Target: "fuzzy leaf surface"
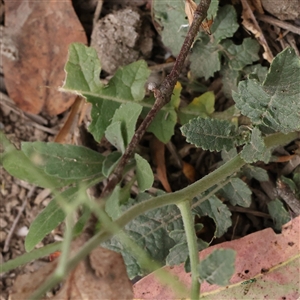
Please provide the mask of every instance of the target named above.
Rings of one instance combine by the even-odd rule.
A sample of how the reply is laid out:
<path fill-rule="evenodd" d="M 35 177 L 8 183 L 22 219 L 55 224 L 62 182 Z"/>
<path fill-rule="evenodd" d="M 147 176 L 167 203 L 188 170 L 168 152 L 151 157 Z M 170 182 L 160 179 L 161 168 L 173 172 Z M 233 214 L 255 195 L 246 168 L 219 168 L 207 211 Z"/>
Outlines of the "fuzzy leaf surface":
<path fill-rule="evenodd" d="M 223 67 L 222 68 L 220 72 L 222 77 L 222 84 L 223 82 L 222 90 L 224 94 L 227 98 L 231 98 L 232 96 L 232 91 L 237 91 L 239 79 L 240 79 L 240 72 L 232 69 L 227 65 Z"/>
<path fill-rule="evenodd" d="M 243 169 L 244 174 L 250 179 L 253 178 L 261 182 L 266 181 L 270 180 L 269 179 L 268 173 L 265 169 L 258 167 L 250 165 L 245 165 Z"/>
<path fill-rule="evenodd" d="M 177 229 L 182 231 L 183 227 L 182 220 L 178 208 L 174 205 L 169 206 L 165 206 L 161 208 L 155 209 L 137 217 L 125 226 L 124 230 L 128 236 L 132 238 L 145 252 L 155 260 L 165 265 L 166 259 L 170 249 L 175 246 L 175 242 L 169 235 L 170 232 Z M 132 255 L 130 249 L 125 248 L 118 240 L 117 236 L 116 236 L 102 245 L 117 252 L 121 252 L 123 256 L 126 265 L 129 278 L 133 278 L 138 275 L 142 276 L 146 273 L 140 266 L 136 260 Z M 150 196 L 143 194 L 139 196 L 143 201 Z"/>
<path fill-rule="evenodd" d="M 56 143 L 32 142 L 22 142 L 22 150 L 27 157 L 39 168 L 44 170 L 49 175 L 63 179 L 82 180 L 94 177 L 102 177 L 102 165 L 104 158 L 101 154 L 85 147 L 72 145 L 64 145 Z"/>
<path fill-rule="evenodd" d="M 211 31 L 217 45 L 220 41 L 228 37 L 232 37 L 235 32 L 238 28 L 239 26 L 237 22 L 237 17 L 236 12 L 233 6 L 231 5 L 226 5 L 224 6 L 219 8 L 217 15 L 211 27 Z"/>
<path fill-rule="evenodd" d="M 266 147 L 260 130 L 256 127 L 252 130 L 252 132 L 251 139 L 249 144 L 246 144 L 241 152 L 241 157 L 248 163 L 252 163 L 258 161 L 263 161 L 266 163 L 270 162 L 269 161 L 271 156 L 271 152 Z"/>
<path fill-rule="evenodd" d="M 201 281 L 206 281 L 210 284 L 216 284 L 222 286 L 228 285 L 230 279 L 234 273 L 235 251 L 231 249 L 217 249 L 214 251 L 198 264 L 198 271 Z"/>
<path fill-rule="evenodd" d="M 100 141 L 106 129 L 110 124 L 116 110 L 121 105 L 119 104 L 133 101 L 140 101 L 144 98 L 145 92 L 144 86 L 150 73 L 147 67 L 146 61 L 138 61 L 124 67 L 118 69 L 113 78 L 109 81 L 108 85 L 105 86 L 100 83 L 99 77 L 101 69 L 100 63 L 96 51 L 92 48 L 87 47 L 81 44 L 71 44 L 69 50 L 69 57 L 65 67 L 66 75 L 65 85 L 60 90 L 79 94 L 86 98 L 88 102 L 92 102 L 92 112 L 91 110 L 92 121 L 89 129 L 96 141 Z"/>
<path fill-rule="evenodd" d="M 232 180 L 226 185 L 222 188 L 222 194 L 225 198 L 229 200 L 232 205 L 239 205 L 243 207 L 249 207 L 251 203 L 251 195 L 252 193 L 248 186 L 245 182 L 238 178 L 232 178 Z"/>
<path fill-rule="evenodd" d="M 184 136 L 186 136 L 188 142 L 194 144 L 198 147 L 200 147 L 205 150 L 215 151 L 228 150 L 232 149 L 234 147 L 237 136 L 235 126 L 231 123 L 227 121 L 223 120 L 211 119 L 206 119 L 199 117 L 191 120 L 180 128 Z"/>
<path fill-rule="evenodd" d="M 232 226 L 231 218 L 231 213 L 226 205 L 223 204 L 216 196 L 212 196 L 207 200 L 202 203 L 198 206 L 193 208 L 193 213 L 200 216 L 208 216 L 214 220 L 216 227 L 215 235 L 216 237 L 220 237 L 225 233 L 226 233 L 229 227 Z"/>
<path fill-rule="evenodd" d="M 220 70 L 221 66 L 220 57 L 221 57 L 220 50 L 216 43 L 210 43 L 210 38 L 206 35 L 201 36 L 201 41 L 196 41 L 192 49 L 192 53 L 190 56 L 191 65 L 190 65 L 192 76 L 199 77 L 203 77 L 207 79 L 215 74 L 214 73 Z"/>
<path fill-rule="evenodd" d="M 259 59 L 258 52 L 260 48 L 260 47 L 259 43 L 255 40 L 250 38 L 246 38 L 241 45 L 236 45 L 230 40 L 225 40 L 222 44 L 223 48 L 224 46 L 224 51 L 226 57 L 227 55 L 228 63 L 229 67 L 233 70 L 242 70 L 246 65 L 251 64 Z"/>
<path fill-rule="evenodd" d="M 170 233 L 170 237 L 174 240 L 176 244 L 172 249 L 171 247 L 169 254 L 166 259 L 166 264 L 170 266 L 178 265 L 185 262 L 187 266 L 188 265 L 190 264 L 189 259 L 189 253 L 188 246 L 186 238 L 186 235 L 184 230 L 175 230 Z M 210 245 L 199 238 L 197 241 L 198 248 L 198 252 L 208 247 Z"/>
<path fill-rule="evenodd" d="M 297 56 L 292 48 L 287 48 L 275 57 L 271 65 L 265 81 L 261 84 L 258 80 L 250 79 L 240 82 L 238 88 L 238 92 L 233 94 L 236 105 L 241 111 L 242 114 L 250 118 L 254 124 L 260 124 L 268 127 L 276 131 L 287 133 L 294 131 L 300 130 L 300 124 L 299 119 L 300 113 L 300 87 L 299 83 L 300 71 L 300 60 Z"/>
<path fill-rule="evenodd" d="M 274 222 L 274 226 L 276 230 L 281 230 L 283 225 L 290 221 L 291 218 L 289 213 L 285 208 L 283 204 L 280 200 L 276 198 L 275 200 L 271 201 L 267 204 L 268 208 L 268 210 Z"/>

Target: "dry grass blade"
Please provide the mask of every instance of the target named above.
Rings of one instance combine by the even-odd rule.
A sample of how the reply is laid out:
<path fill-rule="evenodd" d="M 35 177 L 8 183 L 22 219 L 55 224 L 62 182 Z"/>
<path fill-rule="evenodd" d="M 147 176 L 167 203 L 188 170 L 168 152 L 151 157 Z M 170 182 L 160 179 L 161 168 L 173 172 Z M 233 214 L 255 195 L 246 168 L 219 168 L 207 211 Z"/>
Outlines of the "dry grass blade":
<path fill-rule="evenodd" d="M 262 46 L 264 49 L 263 57 L 269 62 L 271 63 L 273 59 L 273 55 L 270 49 L 261 29 L 258 24 L 252 11 L 247 1 L 248 0 L 241 0 L 241 1 L 243 8 L 242 17 L 243 21 L 242 23 L 246 30 L 247 30 L 254 34 L 254 35 L 258 41 Z"/>

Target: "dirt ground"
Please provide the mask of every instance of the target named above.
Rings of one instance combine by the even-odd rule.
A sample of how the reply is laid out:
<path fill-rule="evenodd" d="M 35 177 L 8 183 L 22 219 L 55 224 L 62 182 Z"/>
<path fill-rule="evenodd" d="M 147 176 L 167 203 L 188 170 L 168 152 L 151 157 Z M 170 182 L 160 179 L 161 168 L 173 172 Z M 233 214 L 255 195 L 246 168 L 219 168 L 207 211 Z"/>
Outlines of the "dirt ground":
<path fill-rule="evenodd" d="M 24 245 L 24 239 L 31 223 L 39 213 L 51 200 L 48 190 L 41 189 L 11 176 L 1 167 L 0 190 L 0 262 L 5 262 L 18 256 L 25 252 Z M 66 119 L 67 113 L 62 113 L 57 116 L 51 117 L 42 112 L 38 115 L 23 113 L 8 96 L 3 79 L 3 70 L 0 65 L 0 88 L 1 92 L 0 119 L 0 128 L 10 140 L 19 148 L 21 141 L 53 141 Z M 119 65 L 128 63 L 142 57 L 152 64 L 161 63 L 166 52 L 159 40 L 159 36 L 150 22 L 151 18 L 149 8 L 151 1 L 142 0 L 136 1 L 123 1 L 123 5 L 128 4 L 130 8 L 139 9 L 143 12 L 135 17 L 144 16 L 133 26 L 144 26 L 144 31 L 139 32 L 142 36 L 138 36 L 140 52 L 136 50 L 132 51 L 128 47 L 128 57 L 120 61 L 111 62 L 111 50 L 103 54 L 102 60 L 107 62 L 103 66 L 103 79 L 113 73 Z M 266 211 L 266 207 L 262 207 L 258 203 L 261 198 L 261 187 L 255 184 L 252 188 L 254 192 L 254 199 L 253 204 L 249 209 L 241 208 L 237 212 L 235 207 L 231 207 L 234 223 L 238 219 L 240 229 L 232 228 L 220 241 L 231 239 L 233 235 L 236 239 L 251 232 L 257 231 L 270 226 L 270 218 Z M 117 46 L 109 41 L 110 37 L 101 31 L 94 31 L 94 36 L 91 35 L 97 4 L 103 1 L 90 1 L 73 0 L 74 6 L 80 20 L 83 25 L 89 41 L 96 46 L 95 35 L 102 35 L 102 39 L 107 38 L 112 48 Z M 175 137 L 172 141 L 175 146 L 186 152 L 189 162 L 194 165 L 204 160 L 202 173 L 197 176 L 203 175 L 220 160 L 219 154 L 203 152 L 184 145 L 181 137 Z M 41 261 L 30 264 L 25 268 L 20 268 L 5 274 L 0 274 L 0 300 L 7 299 L 15 279 L 18 274 L 26 272 L 31 272 L 47 261 L 42 259 Z M 187 184 L 182 178 L 175 163 L 171 161 L 170 168 L 174 170 L 174 174 L 170 176 L 171 185 L 178 188 Z M 114 0 L 109 4 L 105 2 L 98 13 L 102 17 L 114 10 L 120 10 L 122 1 Z M 41 247 L 49 243 L 63 239 L 59 227 L 43 240 L 37 247 Z M 219 110 L 232 104 L 219 92 Z M 218 92 L 220 88 L 218 77 L 210 81 L 211 88 Z M 0 21 L 2 27 L 5 19 L 3 4 L 0 8 Z M 296 49 L 300 44 L 299 35 L 292 35 Z M 276 25 L 272 25 L 272 35 L 276 30 Z M 147 136 L 143 145 L 148 146 Z M 263 30 L 271 30 L 267 25 Z M 105 26 L 113 26 L 111 22 Z M 125 12 L 123 18 L 128 17 Z M 270 165 L 270 168 L 278 168 Z M 105 30 L 110 31 L 109 27 Z"/>

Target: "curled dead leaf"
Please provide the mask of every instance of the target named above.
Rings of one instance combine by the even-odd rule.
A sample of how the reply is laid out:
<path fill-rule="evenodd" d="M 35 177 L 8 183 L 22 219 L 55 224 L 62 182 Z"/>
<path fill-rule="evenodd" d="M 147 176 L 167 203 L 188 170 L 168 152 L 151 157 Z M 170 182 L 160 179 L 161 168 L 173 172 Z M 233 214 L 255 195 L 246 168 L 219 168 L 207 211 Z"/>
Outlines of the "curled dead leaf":
<path fill-rule="evenodd" d="M 160 181 L 164 188 L 166 192 L 172 192 L 170 185 L 168 181 L 166 168 L 165 155 L 165 145 L 155 137 L 151 140 L 151 153 L 153 161 L 157 168 L 156 171 L 156 175 L 158 180 Z"/>
<path fill-rule="evenodd" d="M 74 101 L 75 96 L 57 91 L 63 83 L 65 77 L 64 68 L 67 58 L 68 45 L 75 42 L 87 43 L 87 38 L 72 6 L 72 1 L 57 1 L 53 0 L 47 1 L 31 1 L 27 0 L 19 1 L 9 1 L 5 0 L 5 27 L 4 36 L 8 47 L 13 48 L 13 55 L 3 55 L 3 68 L 5 79 L 5 84 L 9 95 L 21 109 L 27 112 L 37 114 L 42 111 L 50 115 L 55 115 L 61 113 L 70 107 Z"/>
<path fill-rule="evenodd" d="M 242 24 L 245 28 L 245 29 L 254 34 L 255 37 L 264 49 L 263 57 L 269 62 L 271 63 L 273 59 L 273 55 L 270 49 L 261 29 L 258 24 L 254 15 L 247 1 L 248 0 L 241 0 L 242 6 L 243 6 L 242 17 L 243 21 Z"/>

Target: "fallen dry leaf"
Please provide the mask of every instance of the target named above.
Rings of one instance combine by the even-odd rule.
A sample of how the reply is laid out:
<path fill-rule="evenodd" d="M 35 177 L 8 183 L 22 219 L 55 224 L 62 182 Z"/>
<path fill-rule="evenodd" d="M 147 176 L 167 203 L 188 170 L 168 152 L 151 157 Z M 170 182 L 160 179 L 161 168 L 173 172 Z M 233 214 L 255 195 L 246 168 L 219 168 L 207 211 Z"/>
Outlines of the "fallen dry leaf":
<path fill-rule="evenodd" d="M 154 164 L 157 168 L 156 171 L 157 179 L 160 181 L 164 188 L 166 192 L 172 192 L 171 188 L 168 181 L 166 169 L 165 158 L 165 145 L 155 137 L 152 138 L 150 148 L 151 146 L 151 153 Z"/>
<path fill-rule="evenodd" d="M 9 95 L 22 110 L 32 113 L 37 114 L 42 111 L 52 115 L 56 115 L 64 111 L 70 107 L 74 101 L 76 96 L 64 93 L 58 91 L 58 87 L 62 86 L 65 75 L 64 68 L 67 58 L 68 45 L 74 42 L 88 43 L 84 30 L 81 25 L 72 6 L 72 0 L 62 1 L 57 1 L 53 0 L 45 1 L 33 1 L 25 0 L 13 1 L 5 0 L 5 27 L 4 38 L 7 48 L 11 49 L 7 55 L 3 55 L 3 67 L 5 79 L 5 84 Z"/>
<path fill-rule="evenodd" d="M 112 251 L 107 249 L 98 247 L 91 252 L 87 261 L 82 261 L 73 271 L 67 279 L 59 293 L 52 300 L 74 300 L 97 299 L 109 299 L 113 300 L 118 299 L 133 299 L 132 285 L 127 276 L 126 268 L 121 254 Z"/>
<path fill-rule="evenodd" d="M 300 298 L 299 282 L 300 260 L 300 237 L 299 233 L 300 225 L 300 216 L 284 225 L 281 234 L 277 234 L 270 228 L 257 232 L 236 240 L 227 242 L 210 247 L 198 253 L 201 261 L 213 251 L 221 248 L 226 249 L 232 249 L 236 251 L 235 273 L 230 280 L 231 285 L 221 288 L 216 285 L 210 285 L 205 282 L 201 285 L 201 291 L 202 295 L 208 293 L 205 299 L 228 299 L 232 300 L 237 299 L 281 299 L 292 300 Z M 157 279 L 154 272 L 136 283 L 134 286 L 134 291 L 135 299 L 176 299 L 172 289 L 161 284 Z M 187 286 L 191 286 L 191 278 L 190 273 L 185 272 L 183 264 L 173 267 L 165 267 L 164 269 L 168 271 L 173 275 L 177 276 L 180 281 Z M 257 276 L 257 282 L 251 288 L 251 290 L 246 293 L 246 286 L 237 284 L 247 280 Z M 288 281 L 289 285 L 285 285 Z"/>
<path fill-rule="evenodd" d="M 13 300 L 28 299 L 31 294 L 36 291 L 41 284 L 43 284 L 56 268 L 58 260 L 49 263 L 45 266 L 33 273 L 29 273 L 21 275 L 19 275 L 14 283 L 11 294 L 10 295 L 10 300 Z"/>
<path fill-rule="evenodd" d="M 264 14 L 264 11 L 262 5 L 261 0 L 250 0 L 248 1 L 250 5 L 254 8 L 254 10 L 261 14 Z"/>
<path fill-rule="evenodd" d="M 191 183 L 195 182 L 196 176 L 196 172 L 194 167 L 190 164 L 184 161 L 183 162 L 183 167 L 182 169 L 185 176 Z"/>
<path fill-rule="evenodd" d="M 258 24 L 254 15 L 247 1 L 248 0 L 241 0 L 242 6 L 243 6 L 242 17 L 243 21 L 242 24 L 245 28 L 245 29 L 254 34 L 255 37 L 264 49 L 263 57 L 269 62 L 271 63 L 273 59 L 273 55 L 269 47 L 261 29 Z"/>
<path fill-rule="evenodd" d="M 68 276 L 59 292 L 51 299 L 56 300 L 66 300 L 105 299 L 109 300 L 122 299 L 133 299 L 132 285 L 127 275 L 126 268 L 121 254 L 115 252 L 102 247 L 98 247 L 92 251 L 86 259 L 80 262 Z M 28 299 L 31 294 L 36 291 L 39 286 L 46 281 L 48 277 L 52 274 L 60 260 L 56 259 L 34 273 L 26 274 L 19 276 L 14 284 L 11 296 L 11 300 Z M 80 249 L 87 239 L 84 235 L 72 242 L 71 248 L 70 259 Z"/>

